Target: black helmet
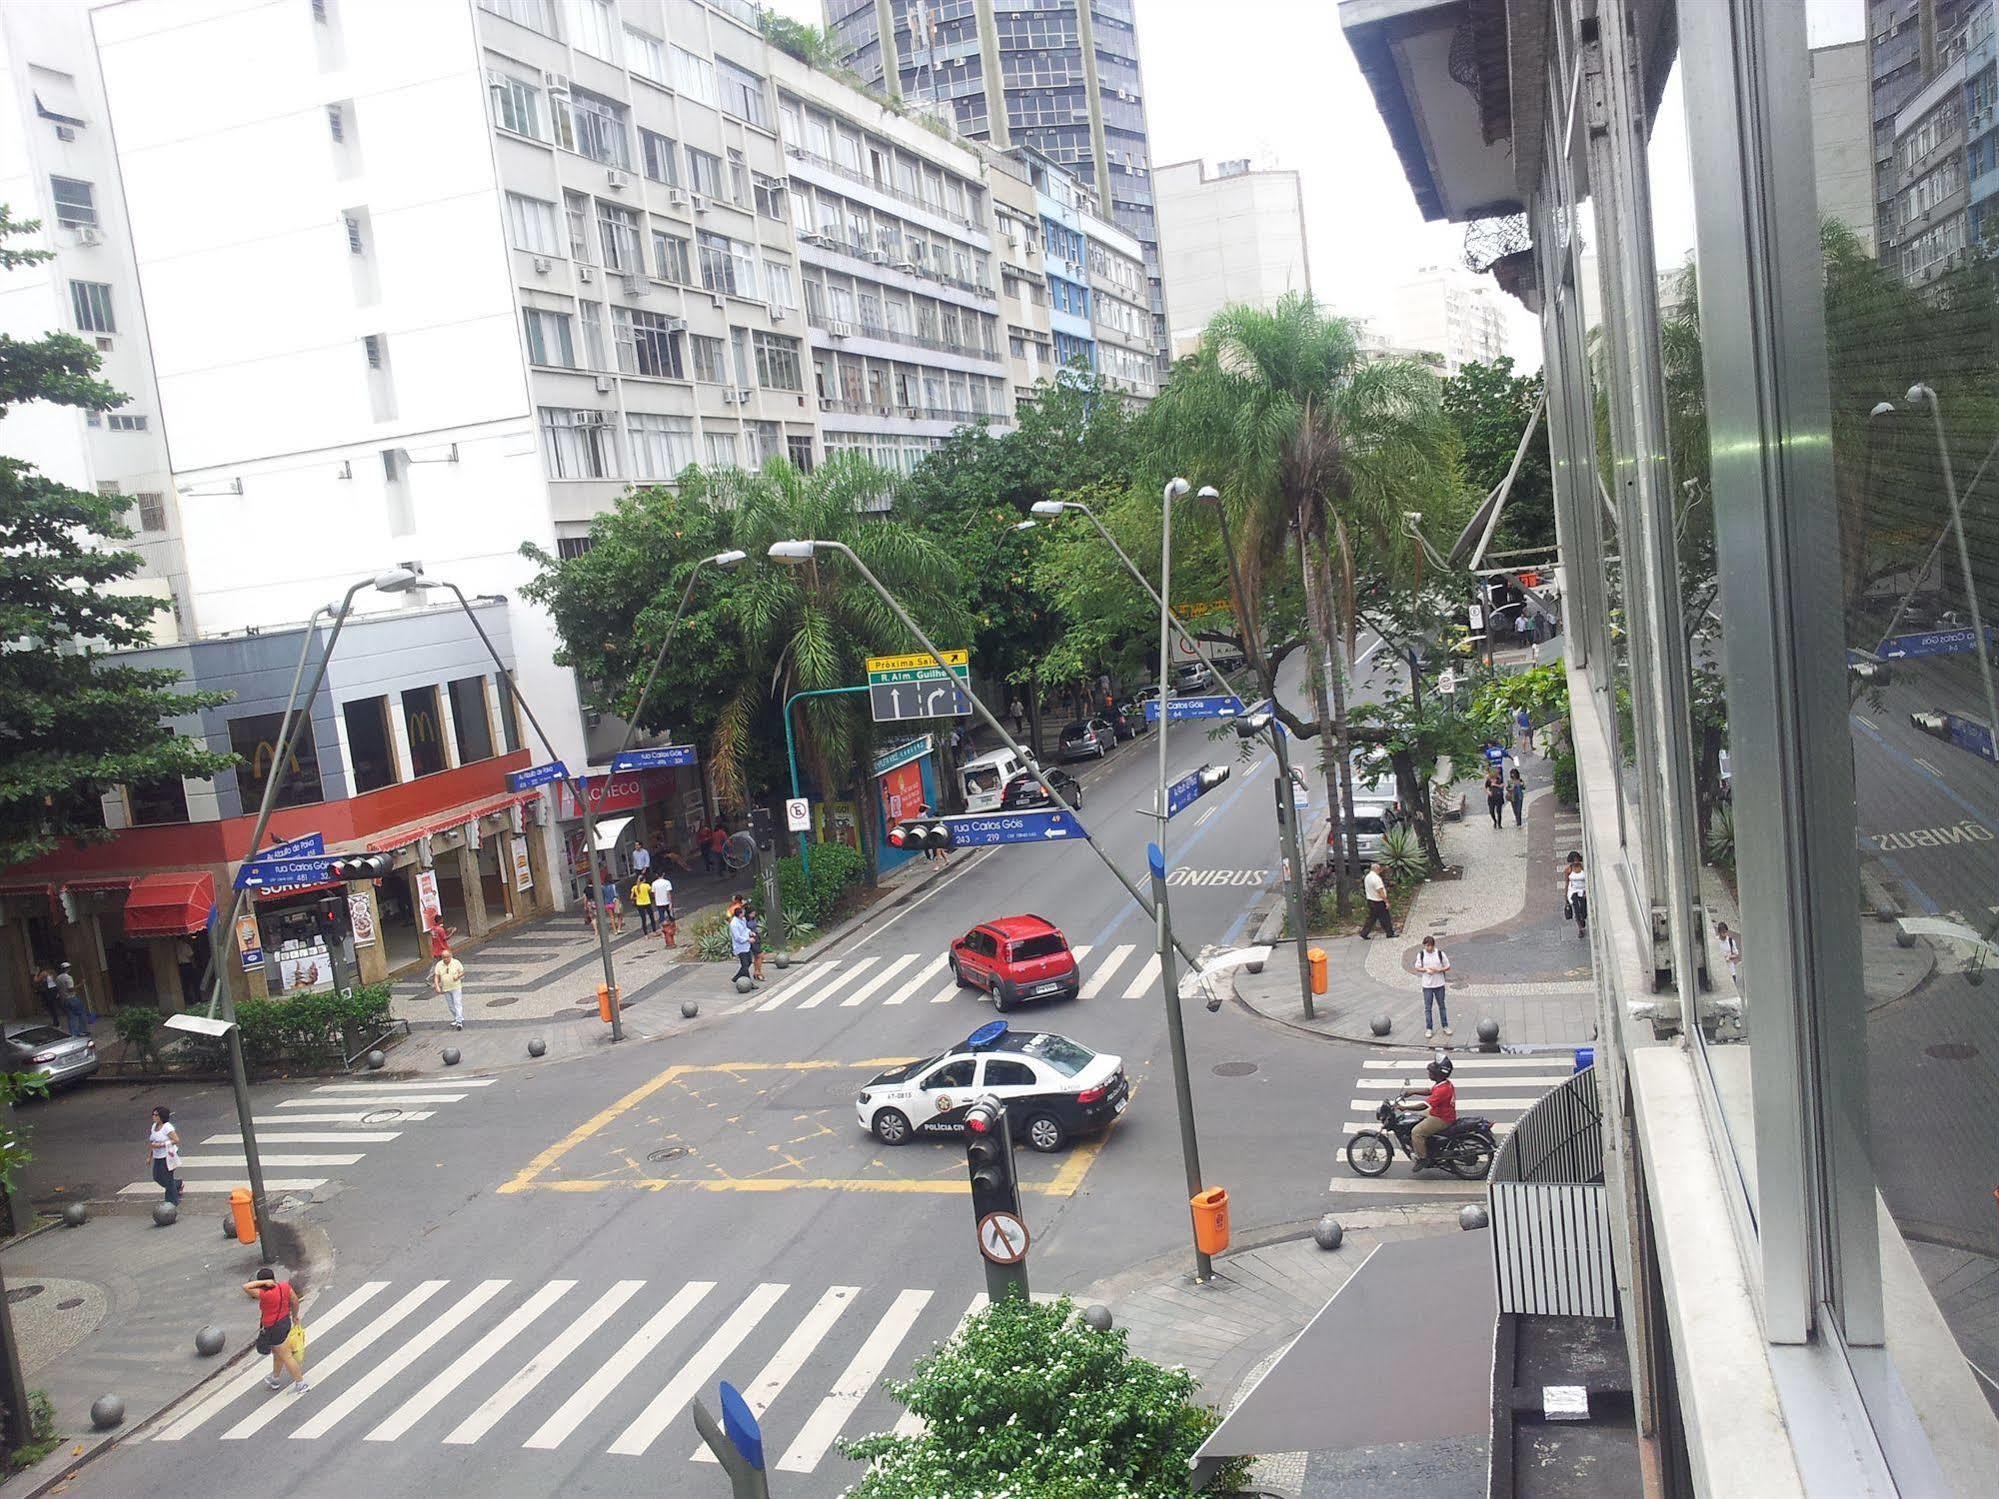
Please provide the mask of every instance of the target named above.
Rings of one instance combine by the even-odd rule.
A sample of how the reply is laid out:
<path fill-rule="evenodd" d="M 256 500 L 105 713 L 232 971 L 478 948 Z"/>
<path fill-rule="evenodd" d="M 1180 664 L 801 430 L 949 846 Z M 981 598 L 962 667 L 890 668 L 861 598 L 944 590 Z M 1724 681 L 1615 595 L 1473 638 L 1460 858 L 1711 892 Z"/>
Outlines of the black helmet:
<path fill-rule="evenodd" d="M 1427 1065 L 1427 1074 L 1433 1082 L 1441 1082 L 1449 1078 L 1454 1070 L 1454 1065 L 1448 1055 L 1440 1052 Z"/>

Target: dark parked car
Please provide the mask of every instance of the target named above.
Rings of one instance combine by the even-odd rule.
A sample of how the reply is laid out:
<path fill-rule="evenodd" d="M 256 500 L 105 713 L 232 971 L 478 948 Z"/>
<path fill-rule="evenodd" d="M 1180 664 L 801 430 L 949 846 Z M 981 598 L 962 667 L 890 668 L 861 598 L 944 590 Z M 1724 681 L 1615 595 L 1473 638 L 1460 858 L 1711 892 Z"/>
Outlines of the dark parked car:
<path fill-rule="evenodd" d="M 1002 791 L 1000 810 L 1009 811 L 1045 808 L 1051 805 L 1048 795 L 1030 773 L 1023 771 L 1010 780 Z M 1058 768 L 1044 772 L 1048 781 L 1072 810 L 1080 810 L 1082 806 L 1082 788 L 1074 776 Z"/>
<path fill-rule="evenodd" d="M 1061 733 L 1059 751 L 1061 760 L 1067 761 L 1103 757 L 1116 745 L 1116 731 L 1107 719 L 1090 718 L 1075 721 L 1064 727 Z"/>
<path fill-rule="evenodd" d="M 1118 706 L 1113 719 L 1120 739 L 1135 738 L 1151 727 L 1145 716 L 1145 699 L 1123 701 Z"/>

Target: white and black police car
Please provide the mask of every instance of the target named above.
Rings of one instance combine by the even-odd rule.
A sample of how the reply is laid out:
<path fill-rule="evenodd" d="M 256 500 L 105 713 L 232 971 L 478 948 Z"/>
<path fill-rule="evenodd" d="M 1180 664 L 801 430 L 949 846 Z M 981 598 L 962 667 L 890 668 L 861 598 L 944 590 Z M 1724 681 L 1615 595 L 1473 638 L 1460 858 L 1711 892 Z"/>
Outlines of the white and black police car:
<path fill-rule="evenodd" d="M 1059 1150 L 1075 1136 L 1102 1129 L 1126 1110 L 1131 1090 L 1119 1056 L 1098 1053 L 1059 1033 L 1012 1030 L 1004 1020 L 980 1026 L 961 1044 L 939 1054 L 895 1067 L 869 1080 L 857 1098 L 859 1124 L 885 1144 L 900 1146 L 917 1134 L 954 1135 L 962 1133 L 966 1110 L 977 1097 L 993 1095 L 1006 1105 L 1013 1137 L 1045 1153 Z"/>

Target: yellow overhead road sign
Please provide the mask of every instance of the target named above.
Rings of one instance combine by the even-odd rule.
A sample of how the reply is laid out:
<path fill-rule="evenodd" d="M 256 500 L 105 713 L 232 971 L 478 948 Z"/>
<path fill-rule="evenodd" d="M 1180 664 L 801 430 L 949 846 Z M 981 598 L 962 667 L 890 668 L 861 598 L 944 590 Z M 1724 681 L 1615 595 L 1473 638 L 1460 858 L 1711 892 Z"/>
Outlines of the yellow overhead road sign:
<path fill-rule="evenodd" d="M 936 658 L 925 651 L 911 654 L 868 658 L 865 669 L 870 673 L 929 669 L 934 672 L 937 668 Z M 943 661 L 952 668 L 968 666 L 969 654 L 967 649 L 942 651 Z"/>

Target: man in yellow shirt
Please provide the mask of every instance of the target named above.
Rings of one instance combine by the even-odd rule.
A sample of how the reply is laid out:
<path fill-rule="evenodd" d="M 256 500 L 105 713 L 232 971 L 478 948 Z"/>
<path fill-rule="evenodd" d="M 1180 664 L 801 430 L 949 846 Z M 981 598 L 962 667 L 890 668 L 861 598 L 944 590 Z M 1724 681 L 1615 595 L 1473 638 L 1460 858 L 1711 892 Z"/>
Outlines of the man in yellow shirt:
<path fill-rule="evenodd" d="M 451 1015 L 453 1028 L 461 1031 L 464 1027 L 462 989 L 465 970 L 462 964 L 447 947 L 436 961 L 431 974 L 431 987 L 445 998 Z"/>

